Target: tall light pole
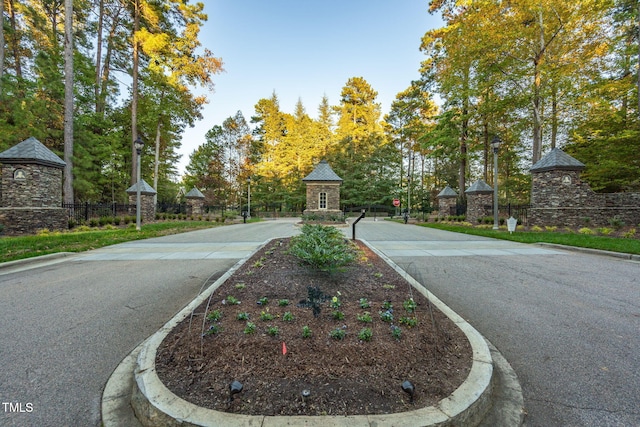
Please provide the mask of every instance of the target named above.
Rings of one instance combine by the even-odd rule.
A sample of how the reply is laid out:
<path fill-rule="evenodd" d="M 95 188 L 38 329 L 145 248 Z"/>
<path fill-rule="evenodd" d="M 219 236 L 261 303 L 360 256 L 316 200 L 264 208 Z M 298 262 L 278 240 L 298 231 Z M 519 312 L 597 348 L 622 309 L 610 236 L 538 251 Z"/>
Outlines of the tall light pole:
<path fill-rule="evenodd" d="M 136 230 L 141 231 L 141 170 L 141 154 L 144 144 L 139 135 L 134 142 L 135 147 L 137 155 L 137 181 L 136 188 L 137 186 L 136 195 Z"/>
<path fill-rule="evenodd" d="M 498 153 L 499 147 L 502 142 L 498 136 L 494 136 L 491 145 L 493 149 L 494 161 L 494 201 L 493 205 L 494 221 L 493 230 L 499 230 L 498 207 Z"/>
<path fill-rule="evenodd" d="M 251 182 L 251 178 L 249 177 L 248 176 L 247 181 L 248 191 L 247 189 L 248 197 L 248 201 L 247 218 L 250 219 L 251 217 L 251 213 L 250 215 L 251 209 L 251 188 L 250 186 Z"/>

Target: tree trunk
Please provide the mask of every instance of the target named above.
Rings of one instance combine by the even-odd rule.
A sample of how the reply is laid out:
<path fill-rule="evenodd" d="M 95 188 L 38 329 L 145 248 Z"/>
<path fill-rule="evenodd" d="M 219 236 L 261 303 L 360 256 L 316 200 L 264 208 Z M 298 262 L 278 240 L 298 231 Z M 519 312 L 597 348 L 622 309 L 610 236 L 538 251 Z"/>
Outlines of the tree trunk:
<path fill-rule="evenodd" d="M 2 82 L 4 67 L 5 48 L 4 45 L 4 0 L 0 0 L 0 97 L 2 94 Z"/>
<path fill-rule="evenodd" d="M 100 86 L 101 88 L 101 75 L 102 45 L 103 22 L 104 10 L 104 0 L 100 0 L 99 4 L 98 21 L 97 33 L 96 50 L 96 64 L 95 71 L 96 75 L 95 88 L 95 109 L 98 114 L 104 109 L 101 105 Z"/>
<path fill-rule="evenodd" d="M 73 152 L 74 144 L 73 121 L 74 99 L 73 85 L 74 81 L 73 76 L 74 69 L 73 58 L 73 0 L 65 0 L 65 30 L 64 47 L 65 91 L 64 134 L 64 160 L 66 164 L 64 171 L 63 198 L 65 203 L 74 203 L 73 182 Z"/>
<path fill-rule="evenodd" d="M 140 23 L 140 9 L 139 0 L 135 0 L 133 39 L 133 60 L 132 83 L 131 119 L 132 133 L 131 147 L 132 157 L 131 185 L 136 184 L 137 176 L 137 155 L 135 147 L 135 142 L 138 137 L 137 120 L 138 92 L 138 79 L 139 57 L 139 44 L 137 39 Z"/>
<path fill-rule="evenodd" d="M 15 7 L 14 0 L 9 0 L 8 4 L 9 8 L 8 13 L 9 13 L 10 23 L 12 30 L 12 38 L 11 43 L 14 57 L 16 76 L 19 82 L 22 80 L 21 58 L 19 44 L 19 38 L 17 28 L 17 22 L 15 14 Z"/>

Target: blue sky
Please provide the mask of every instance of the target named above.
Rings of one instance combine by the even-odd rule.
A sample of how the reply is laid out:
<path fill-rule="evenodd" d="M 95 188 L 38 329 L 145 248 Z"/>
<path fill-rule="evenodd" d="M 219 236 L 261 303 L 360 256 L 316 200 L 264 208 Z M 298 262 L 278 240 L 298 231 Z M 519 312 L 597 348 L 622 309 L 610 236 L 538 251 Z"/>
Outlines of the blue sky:
<path fill-rule="evenodd" d="M 254 113 L 254 107 L 259 99 L 271 97 L 273 91 L 277 94 L 282 112 L 293 113 L 296 102 L 301 99 L 307 113 L 315 119 L 322 96 L 327 95 L 330 105 L 338 105 L 341 90 L 350 77 L 363 77 L 377 91 L 383 114 L 387 113 L 397 93 L 407 88 L 411 81 L 419 77 L 418 68 L 424 56 L 419 51 L 420 39 L 427 30 L 443 26 L 439 16 L 428 15 L 428 0 L 207 0 L 204 7 L 209 19 L 200 33 L 202 44 L 223 60 L 225 72 L 214 77 L 215 89 L 203 111 L 203 119 L 185 132 L 182 142 L 179 172 L 183 173 L 191 152 L 205 142 L 205 132 L 240 110 L 248 122 Z"/>

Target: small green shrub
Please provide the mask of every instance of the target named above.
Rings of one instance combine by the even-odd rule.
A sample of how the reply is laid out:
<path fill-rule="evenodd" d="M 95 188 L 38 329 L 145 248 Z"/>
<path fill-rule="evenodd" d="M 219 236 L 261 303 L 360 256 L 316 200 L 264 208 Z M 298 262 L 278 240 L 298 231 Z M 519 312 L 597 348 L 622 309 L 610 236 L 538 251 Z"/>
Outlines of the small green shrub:
<path fill-rule="evenodd" d="M 260 319 L 263 321 L 268 321 L 273 320 L 274 316 L 270 313 L 265 311 L 262 311 L 260 315 Z"/>
<path fill-rule="evenodd" d="M 637 229 L 633 228 L 627 231 L 628 232 L 623 233 L 622 237 L 625 238 L 631 238 L 635 237 L 636 231 L 636 230 Z"/>
<path fill-rule="evenodd" d="M 330 337 L 335 339 L 337 340 L 341 340 L 345 338 L 346 332 L 341 328 L 336 328 L 329 333 Z"/>
<path fill-rule="evenodd" d="M 222 314 L 221 310 L 218 309 L 211 312 L 207 315 L 207 320 L 211 321 L 212 322 L 216 322 L 220 320 L 222 316 Z"/>
<path fill-rule="evenodd" d="M 219 325 L 211 325 L 204 335 L 214 335 L 219 333 L 223 330 L 222 326 L 218 324 Z"/>
<path fill-rule="evenodd" d="M 371 307 L 369 301 L 365 298 L 361 298 L 359 301 L 359 305 L 362 309 L 366 309 Z"/>
<path fill-rule="evenodd" d="M 283 315 L 282 320 L 285 321 L 289 321 L 289 322 L 294 320 L 294 317 L 292 313 L 290 312 L 285 312 Z"/>
<path fill-rule="evenodd" d="M 371 323 L 372 322 L 372 318 L 369 312 L 365 312 L 361 315 L 358 315 L 356 320 L 367 323 Z"/>
<path fill-rule="evenodd" d="M 371 341 L 372 337 L 372 330 L 369 328 L 362 328 L 358 334 L 358 339 L 362 340 L 363 341 Z"/>
<path fill-rule="evenodd" d="M 417 303 L 412 298 L 409 299 L 404 301 L 403 304 L 404 309 L 408 312 L 413 313 L 417 307 Z"/>
<path fill-rule="evenodd" d="M 343 320 L 345 316 L 343 312 L 339 311 L 335 310 L 337 311 L 333 311 L 332 314 L 333 319 L 338 320 Z"/>
<path fill-rule="evenodd" d="M 269 326 L 267 330 L 267 334 L 271 336 L 277 336 L 279 333 L 279 328 L 276 326 Z"/>
<path fill-rule="evenodd" d="M 225 300 L 226 304 L 233 305 L 239 305 L 240 303 L 240 301 L 236 298 L 233 296 L 229 295 Z"/>
<path fill-rule="evenodd" d="M 247 323 L 244 329 L 244 333 L 247 334 L 251 334 L 255 333 L 256 329 L 256 325 L 255 324 L 251 322 L 247 322 Z"/>
<path fill-rule="evenodd" d="M 279 300 L 278 301 L 278 306 L 288 306 L 289 304 L 289 300 L 287 299 L 281 299 Z"/>
<path fill-rule="evenodd" d="M 402 317 L 399 319 L 399 323 L 402 324 L 406 325 L 408 327 L 415 327 L 417 324 L 417 319 L 414 317 Z"/>
<path fill-rule="evenodd" d="M 402 332 L 401 328 L 397 326 L 393 325 L 391 327 L 391 333 L 394 339 L 398 340 L 401 338 Z"/>
<path fill-rule="evenodd" d="M 242 313 L 238 313 L 236 317 L 237 320 L 243 320 L 245 321 L 249 319 L 249 314 L 246 312 L 240 312 Z"/>
<path fill-rule="evenodd" d="M 305 224 L 302 228 L 302 233 L 292 238 L 288 252 L 313 268 L 321 271 L 334 272 L 339 270 L 356 259 L 356 252 L 346 240 L 343 234 L 335 228 L 329 226 Z"/>
<path fill-rule="evenodd" d="M 305 338 L 309 338 L 312 336 L 312 332 L 310 328 L 307 326 L 303 326 L 302 331 L 302 337 Z"/>
<path fill-rule="evenodd" d="M 391 310 L 385 310 L 387 311 L 382 312 L 384 311 L 379 312 L 380 317 L 382 321 L 387 322 L 392 322 L 393 320 L 393 315 Z"/>

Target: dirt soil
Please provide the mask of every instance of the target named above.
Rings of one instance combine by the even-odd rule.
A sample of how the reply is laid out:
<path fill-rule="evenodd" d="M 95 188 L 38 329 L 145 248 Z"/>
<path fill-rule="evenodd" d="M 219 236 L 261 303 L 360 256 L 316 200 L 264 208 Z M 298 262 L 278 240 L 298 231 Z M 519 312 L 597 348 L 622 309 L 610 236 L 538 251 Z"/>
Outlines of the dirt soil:
<path fill-rule="evenodd" d="M 168 335 L 158 350 L 156 361 L 157 373 L 165 385 L 176 395 L 199 406 L 232 413 L 254 415 L 355 415 L 396 413 L 432 405 L 449 395 L 466 379 L 471 367 L 472 351 L 464 334 L 385 262 L 363 245 L 358 243 L 359 260 L 342 272 L 330 274 L 311 270 L 287 253 L 289 239 L 276 239 L 267 244 L 237 271 L 204 303 Z M 235 381 L 242 383 L 242 391 L 230 398 L 230 384 Z M 407 380 L 414 385 L 414 399 L 400 386 Z M 412 297 L 417 306 L 414 312 L 407 311 L 403 306 Z M 393 321 L 383 321 L 380 315 L 387 312 L 390 303 Z M 360 331 L 368 327 L 372 333 L 369 341 Z M 368 300 L 370 308 L 361 308 L 361 298 Z M 346 333 L 342 339 L 332 337 L 338 330 Z M 247 334 L 249 321 L 255 325 L 255 331 Z M 238 314 L 248 314 L 248 320 L 238 320 Z M 372 322 L 358 320 L 369 313 Z M 303 337 L 305 326 L 312 336 Z M 414 319 L 418 324 L 410 327 L 406 324 Z M 399 338 L 392 334 L 393 329 L 401 334 Z M 220 313 L 220 319 L 210 319 Z"/>

